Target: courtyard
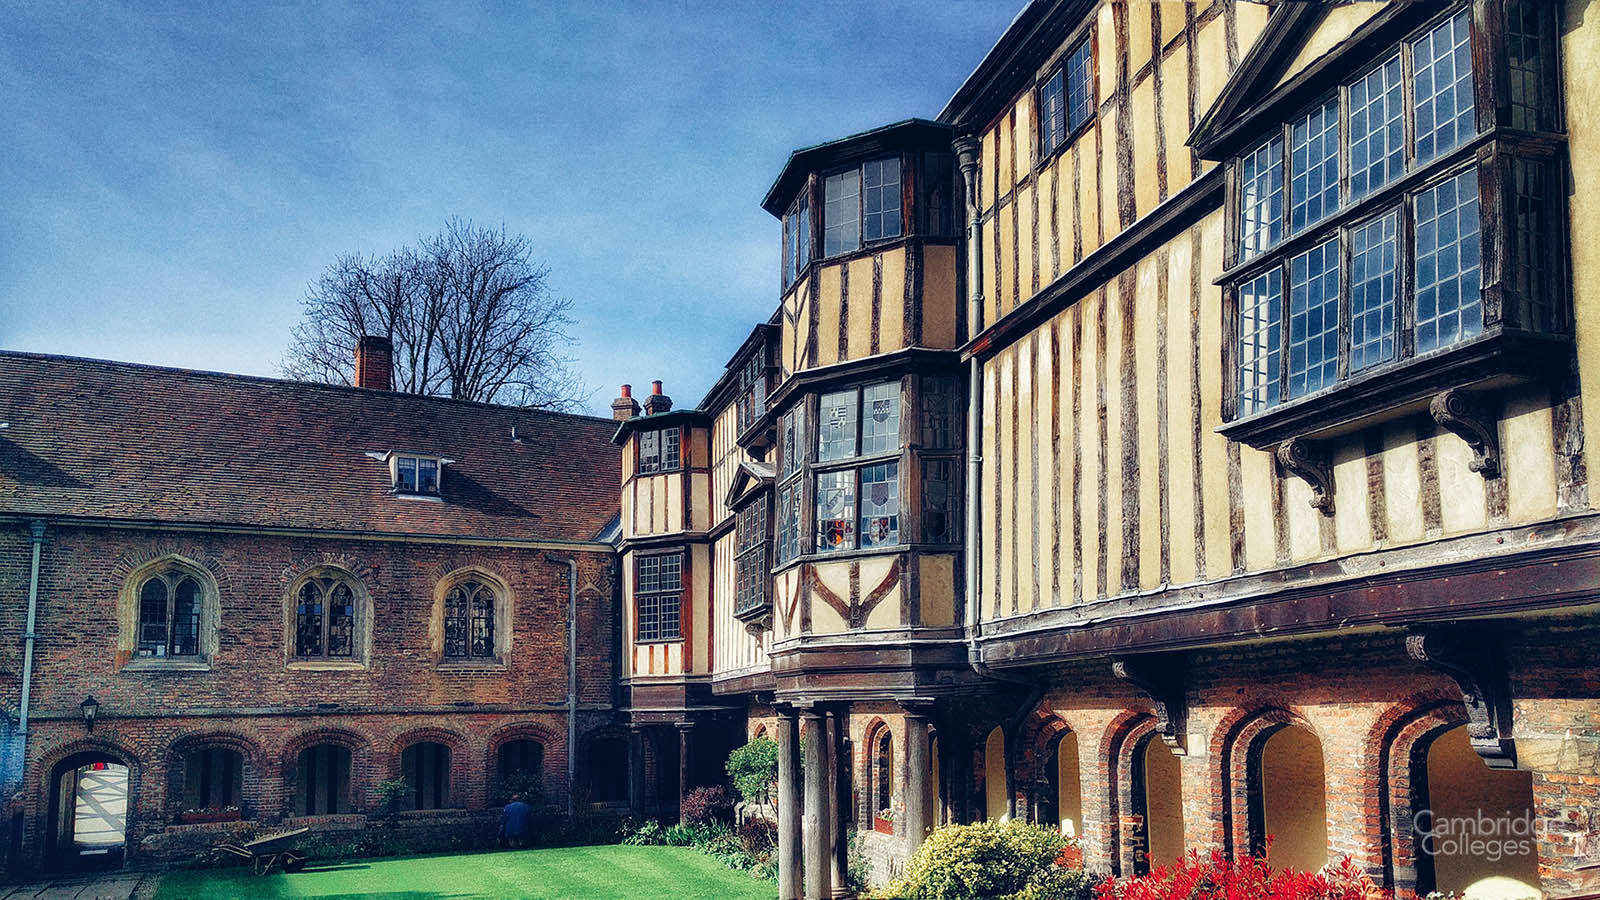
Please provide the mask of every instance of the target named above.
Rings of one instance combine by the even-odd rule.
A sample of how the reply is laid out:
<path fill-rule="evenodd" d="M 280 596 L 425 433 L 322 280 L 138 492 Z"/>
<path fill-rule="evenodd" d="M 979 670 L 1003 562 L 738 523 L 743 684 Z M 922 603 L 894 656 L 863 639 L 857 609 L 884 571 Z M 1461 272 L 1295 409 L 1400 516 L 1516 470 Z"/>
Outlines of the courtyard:
<path fill-rule="evenodd" d="M 714 859 L 689 848 L 607 845 L 474 854 L 443 855 L 364 861 L 329 861 L 295 874 L 276 873 L 257 877 L 248 868 L 178 871 L 161 876 L 154 900 L 234 900 L 238 898 L 323 898 L 345 900 L 558 900 L 769 900 L 776 896 L 776 885 L 728 869 Z"/>

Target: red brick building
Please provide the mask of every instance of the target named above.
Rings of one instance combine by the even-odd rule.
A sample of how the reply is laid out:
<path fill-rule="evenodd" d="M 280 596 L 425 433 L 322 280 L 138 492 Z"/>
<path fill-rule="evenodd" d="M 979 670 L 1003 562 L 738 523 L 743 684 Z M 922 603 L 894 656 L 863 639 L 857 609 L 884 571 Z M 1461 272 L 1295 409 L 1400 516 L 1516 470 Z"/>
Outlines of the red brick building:
<path fill-rule="evenodd" d="M 153 862 L 210 844 L 224 829 L 305 823 L 336 833 L 356 829 L 380 809 L 378 782 L 404 776 L 399 819 L 418 839 L 493 835 L 492 811 L 510 789 L 538 785 L 553 812 L 621 800 L 614 777 L 628 751 L 616 708 L 617 592 L 608 530 L 616 516 L 614 424 L 606 420 L 393 393 L 381 344 L 362 372 L 372 387 L 346 388 L 26 354 L 0 354 L 0 665 L 7 861 L 15 868 L 92 862 L 96 856 Z M 77 835 L 75 829 L 107 830 L 106 822 L 73 817 L 75 784 L 85 771 L 111 786 L 94 802 L 115 806 L 125 777 L 125 835 Z"/>

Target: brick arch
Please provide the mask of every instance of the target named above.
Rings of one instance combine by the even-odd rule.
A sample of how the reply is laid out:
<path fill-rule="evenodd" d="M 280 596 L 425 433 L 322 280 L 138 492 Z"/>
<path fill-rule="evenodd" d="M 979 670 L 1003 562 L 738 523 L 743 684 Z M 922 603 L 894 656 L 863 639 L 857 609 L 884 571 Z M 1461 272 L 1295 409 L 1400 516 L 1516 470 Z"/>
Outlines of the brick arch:
<path fill-rule="evenodd" d="M 484 745 L 483 766 L 486 788 L 491 790 L 498 775 L 498 756 L 501 745 L 511 740 L 532 739 L 543 747 L 543 768 L 545 797 L 552 800 L 558 796 L 558 788 L 565 777 L 566 751 L 565 734 L 540 723 L 530 721 L 505 724 L 490 733 Z"/>
<path fill-rule="evenodd" d="M 1266 739 L 1283 727 L 1292 726 L 1304 728 L 1316 737 L 1320 746 L 1326 746 L 1325 735 L 1302 713 L 1287 704 L 1268 703 L 1233 707 L 1224 715 L 1212 732 L 1208 749 L 1209 759 L 1216 761 L 1209 767 L 1207 789 L 1221 801 L 1221 817 L 1211 822 L 1210 842 L 1221 847 L 1230 858 L 1260 851 L 1260 835 L 1253 835 L 1250 812 L 1261 787 L 1251 773 Z"/>
<path fill-rule="evenodd" d="M 592 796 L 589 781 L 593 777 L 591 756 L 596 743 L 605 740 L 619 741 L 623 747 L 630 766 L 633 752 L 636 748 L 630 740 L 630 732 L 626 728 L 611 724 L 605 724 L 589 729 L 578 736 L 578 754 L 575 760 L 574 775 L 577 783 L 568 785 L 568 790 L 576 792 L 575 800 L 585 802 Z M 624 777 L 632 777 L 624 773 Z M 648 739 L 642 743 L 649 743 Z M 563 780 L 566 773 L 562 773 Z"/>
<path fill-rule="evenodd" d="M 1103 800 L 1107 803 L 1106 814 L 1098 835 L 1094 836 L 1098 854 L 1111 862 L 1112 873 L 1119 876 L 1133 872 L 1132 823 L 1124 820 L 1133 814 L 1132 771 L 1134 753 L 1143 747 L 1145 740 L 1154 738 L 1158 726 L 1154 715 L 1143 710 L 1127 710 L 1117 716 L 1105 730 L 1098 749 L 1107 777 L 1106 792 Z"/>
<path fill-rule="evenodd" d="M 1385 709 L 1369 731 L 1367 746 L 1379 747 L 1378 775 L 1373 791 L 1378 811 L 1377 837 L 1381 845 L 1382 883 L 1401 897 L 1414 896 L 1418 885 L 1418 855 L 1412 823 L 1421 786 L 1414 784 L 1414 773 L 1419 770 L 1418 762 L 1438 735 L 1468 722 L 1466 711 L 1459 698 L 1445 698 L 1442 692 L 1421 694 Z"/>
<path fill-rule="evenodd" d="M 180 809 L 187 758 L 194 751 L 221 747 L 239 753 L 244 763 L 240 801 L 243 817 L 248 819 L 261 809 L 261 778 L 264 773 L 266 758 L 257 740 L 243 731 L 234 729 L 211 729 L 186 732 L 169 743 L 165 757 L 167 778 L 166 813 L 175 818 Z"/>
<path fill-rule="evenodd" d="M 350 784 L 349 789 L 352 811 L 365 810 L 376 777 L 372 744 L 368 737 L 352 730 L 335 727 L 310 728 L 295 734 L 284 743 L 278 755 L 280 780 L 285 787 L 283 791 L 284 808 L 281 813 L 286 816 L 292 815 L 293 804 L 291 798 L 296 779 L 300 754 L 311 747 L 327 744 L 343 747 L 350 752 Z"/>
<path fill-rule="evenodd" d="M 471 761 L 475 756 L 470 740 L 458 731 L 436 725 L 425 725 L 400 732 L 390 740 L 387 758 L 381 768 L 386 772 L 385 778 L 397 778 L 402 776 L 403 753 L 406 748 L 419 743 L 432 742 L 446 746 L 450 752 L 450 758 L 447 808 L 461 806 L 471 809 L 482 808 L 486 802 L 487 784 L 486 777 L 480 777 Z"/>
<path fill-rule="evenodd" d="M 118 580 L 125 582 L 164 563 L 175 562 L 203 571 L 212 579 L 213 585 L 219 592 L 232 590 L 231 578 L 227 569 L 218 558 L 208 554 L 198 545 L 183 545 L 165 542 L 160 542 L 120 555 L 112 565 L 112 572 Z"/>
<path fill-rule="evenodd" d="M 1048 766 L 1056 743 L 1067 733 L 1077 733 L 1064 717 L 1052 710 L 1048 710 L 1041 705 L 1020 727 L 1018 778 L 1025 778 L 1024 788 L 1027 796 L 1028 814 L 1032 821 L 1038 822 L 1039 798 L 1047 786 L 1049 779 Z"/>
<path fill-rule="evenodd" d="M 901 742 L 897 741 L 892 724 L 879 715 L 872 715 L 863 729 L 861 746 L 859 751 L 860 767 L 854 777 L 859 788 L 855 791 L 858 800 L 857 821 L 864 823 L 861 827 L 869 831 L 873 828 L 877 812 L 875 771 L 877 742 L 881 734 L 887 733 L 890 739 L 891 761 L 889 777 L 891 805 L 900 794 L 899 785 L 905 782 L 902 775 L 906 766 L 905 752 Z"/>
<path fill-rule="evenodd" d="M 144 827 L 139 801 L 149 768 L 135 751 L 113 739 L 85 736 L 58 744 L 36 759 L 36 788 L 28 793 L 29 808 L 26 815 L 33 820 L 33 828 L 24 843 L 24 854 L 44 853 L 51 827 L 50 814 L 57 767 L 82 754 L 96 754 L 110 757 L 128 769 L 124 854 L 126 860 L 135 858 Z"/>

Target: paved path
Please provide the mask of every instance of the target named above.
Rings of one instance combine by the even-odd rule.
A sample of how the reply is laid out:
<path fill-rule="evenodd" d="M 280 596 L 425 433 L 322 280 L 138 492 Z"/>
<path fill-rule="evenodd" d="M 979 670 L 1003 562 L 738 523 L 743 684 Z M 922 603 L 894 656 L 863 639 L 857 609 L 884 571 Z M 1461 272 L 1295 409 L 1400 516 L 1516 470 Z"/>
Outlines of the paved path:
<path fill-rule="evenodd" d="M 129 900 L 143 877 L 143 873 L 110 873 L 99 876 L 80 876 L 64 877 L 56 880 L 12 885 L 0 884 L 0 900 Z"/>

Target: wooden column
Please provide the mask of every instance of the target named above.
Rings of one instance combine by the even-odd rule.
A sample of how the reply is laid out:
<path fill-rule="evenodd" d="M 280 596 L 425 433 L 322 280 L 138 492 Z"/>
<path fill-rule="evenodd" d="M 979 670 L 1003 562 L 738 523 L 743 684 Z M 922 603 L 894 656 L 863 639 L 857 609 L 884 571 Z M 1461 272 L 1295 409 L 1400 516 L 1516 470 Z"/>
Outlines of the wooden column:
<path fill-rule="evenodd" d="M 683 817 L 686 804 L 686 799 L 692 788 L 693 771 L 692 756 L 693 743 L 692 738 L 693 724 L 685 722 L 677 724 L 679 739 L 679 777 L 678 782 L 680 824 L 684 821 Z"/>
<path fill-rule="evenodd" d="M 920 845 L 933 824 L 931 755 L 927 720 L 919 711 L 907 710 L 905 715 L 907 779 L 905 801 L 905 834 L 908 852 L 914 852 Z"/>
<path fill-rule="evenodd" d="M 829 900 L 832 896 L 832 867 L 831 862 L 832 822 L 836 818 L 831 790 L 831 759 L 826 714 L 814 709 L 808 709 L 802 715 L 803 724 L 805 800 L 803 825 L 805 896 L 808 900 Z"/>
<path fill-rule="evenodd" d="M 830 834 L 832 896 L 838 898 L 850 896 L 847 877 L 848 867 L 848 838 L 845 820 L 846 811 L 852 808 L 851 776 L 853 771 L 853 758 L 848 737 L 846 708 L 842 707 L 829 711 L 828 718 L 831 756 L 828 771 L 831 779 L 830 786 L 833 803 Z"/>
<path fill-rule="evenodd" d="M 778 900 L 801 900 L 802 855 L 802 793 L 800 777 L 801 764 L 798 717 L 792 709 L 781 709 L 778 714 L 777 733 L 779 748 L 778 777 Z"/>
<path fill-rule="evenodd" d="M 635 814 L 642 814 L 645 802 L 644 736 L 642 726 L 634 726 L 630 729 L 629 752 L 629 799 L 630 807 Z"/>

